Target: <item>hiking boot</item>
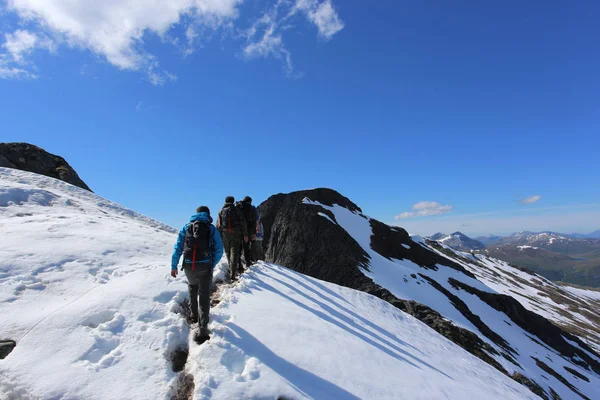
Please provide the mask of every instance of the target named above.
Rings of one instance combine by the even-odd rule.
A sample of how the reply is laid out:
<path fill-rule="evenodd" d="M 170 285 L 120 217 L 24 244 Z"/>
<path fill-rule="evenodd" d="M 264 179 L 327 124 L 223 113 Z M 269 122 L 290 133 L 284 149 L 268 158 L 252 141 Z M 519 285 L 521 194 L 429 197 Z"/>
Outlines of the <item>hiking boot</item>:
<path fill-rule="evenodd" d="M 210 334 L 209 330 L 207 328 L 203 328 L 194 332 L 194 340 L 197 344 L 201 344 L 205 342 L 210 339 L 209 333 Z"/>

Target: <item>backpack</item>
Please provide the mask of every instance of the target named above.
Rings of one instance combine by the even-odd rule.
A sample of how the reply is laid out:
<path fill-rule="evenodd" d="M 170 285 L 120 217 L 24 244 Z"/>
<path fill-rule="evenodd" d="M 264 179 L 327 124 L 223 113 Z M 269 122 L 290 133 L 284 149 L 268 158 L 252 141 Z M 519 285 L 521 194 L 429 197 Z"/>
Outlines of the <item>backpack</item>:
<path fill-rule="evenodd" d="M 249 226 L 254 226 L 256 222 L 254 208 L 251 204 L 243 202 L 237 202 L 236 207 L 240 209 L 243 215 L 246 222 Z"/>
<path fill-rule="evenodd" d="M 233 205 L 222 208 L 220 214 L 220 227 L 221 231 L 226 231 L 230 232 L 238 228 L 240 224 L 239 218 Z"/>
<path fill-rule="evenodd" d="M 210 223 L 195 221 L 190 223 L 186 232 L 184 244 L 184 259 L 191 260 L 193 268 L 196 260 L 205 260 L 210 258 L 211 242 L 211 237 L 212 235 Z"/>

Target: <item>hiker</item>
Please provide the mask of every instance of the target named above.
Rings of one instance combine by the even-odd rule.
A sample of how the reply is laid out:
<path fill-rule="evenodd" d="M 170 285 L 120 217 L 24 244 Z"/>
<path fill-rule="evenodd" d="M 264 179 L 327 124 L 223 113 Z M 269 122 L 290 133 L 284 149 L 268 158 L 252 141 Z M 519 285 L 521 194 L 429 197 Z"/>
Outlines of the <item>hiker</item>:
<path fill-rule="evenodd" d="M 171 277 L 177 277 L 178 271 L 177 267 L 182 253 L 184 257 L 182 268 L 187 276 L 191 311 L 191 324 L 198 322 L 199 329 L 195 335 L 195 341 L 202 341 L 208 339 L 209 334 L 208 329 L 210 302 L 210 291 L 214 268 L 223 255 L 223 246 L 220 235 L 212 224 L 212 219 L 209 208 L 205 206 L 197 207 L 197 213 L 190 218 L 190 222 L 180 230 L 172 257 L 171 272 Z"/>
<path fill-rule="evenodd" d="M 253 260 L 257 261 L 264 259 L 263 240 L 264 236 L 264 231 L 262 222 L 259 219 L 258 224 L 258 228 L 255 240 L 252 245 L 252 252 Z"/>
<path fill-rule="evenodd" d="M 251 248 L 256 238 L 256 233 L 258 230 L 259 219 L 257 209 L 252 204 L 252 199 L 250 196 L 246 196 L 242 201 L 237 203 L 236 205 L 241 211 L 245 219 L 250 240 L 244 242 L 244 252 L 245 268 L 247 269 L 254 261 L 252 255 Z M 243 270 L 240 263 L 239 270 L 240 268 L 240 274 Z"/>
<path fill-rule="evenodd" d="M 242 239 L 244 243 L 248 242 L 248 232 L 244 217 L 241 212 L 234 204 L 235 200 L 233 196 L 227 196 L 225 200 L 225 204 L 219 214 L 217 220 L 216 227 L 221 233 L 228 262 L 229 268 L 229 277 L 232 282 L 235 279 L 240 261 L 242 246 Z"/>

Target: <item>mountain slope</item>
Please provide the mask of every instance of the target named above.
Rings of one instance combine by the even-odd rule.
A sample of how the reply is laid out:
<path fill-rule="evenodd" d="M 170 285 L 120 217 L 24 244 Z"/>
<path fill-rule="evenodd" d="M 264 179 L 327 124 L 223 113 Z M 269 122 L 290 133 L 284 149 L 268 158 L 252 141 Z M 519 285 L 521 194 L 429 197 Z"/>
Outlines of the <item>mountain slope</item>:
<path fill-rule="evenodd" d="M 484 254 L 515 264 L 529 268 L 549 279 L 594 287 L 600 287 L 600 240 L 576 238 L 566 235 L 549 232 L 534 233 L 530 232 L 520 232 L 511 236 L 503 238 L 487 248 Z"/>
<path fill-rule="evenodd" d="M 79 188 L 55 179 L 12 169 L 0 168 L 0 228 L 2 232 L 0 243 L 0 339 L 11 339 L 17 342 L 16 348 L 0 364 L 0 398 L 31 399 L 65 398 L 108 399 L 122 398 L 135 399 L 161 398 L 167 396 L 178 375 L 171 368 L 170 353 L 176 346 L 187 342 L 187 324 L 171 311 L 184 296 L 185 286 L 182 281 L 168 281 L 168 262 L 175 237 L 174 231 L 166 226 Z"/>
<path fill-rule="evenodd" d="M 51 178 L 15 170 L 0 168 L 0 225 L 4 236 L 0 244 L 0 338 L 16 340 L 18 346 L 0 362 L 0 398 L 5 399 L 171 399 L 178 390 L 188 389 L 183 398 L 255 398 L 326 398 L 345 399 L 372 397 L 393 399 L 468 398 L 535 398 L 527 390 L 400 310 L 370 295 L 312 279 L 275 265 L 259 264 L 247 273 L 236 286 L 221 285 L 219 303 L 211 312 L 212 339 L 200 346 L 190 341 L 190 330 L 181 313 L 188 296 L 184 279 L 168 279 L 170 254 L 177 234 L 171 228 L 79 188 Z M 214 277 L 217 282 L 227 267 L 222 260 Z M 181 356 L 190 353 L 182 373 Z"/>
<path fill-rule="evenodd" d="M 214 309 L 213 339 L 206 345 L 191 347 L 188 369 L 196 377 L 195 398 L 241 399 L 258 397 L 268 399 L 280 398 L 349 399 L 367 398 L 386 399 L 459 399 L 469 398 L 502 399 L 532 399 L 536 397 L 525 388 L 431 330 L 424 324 L 383 301 L 367 294 L 314 279 L 288 269 L 271 264 L 260 263 L 246 273 L 239 284 L 222 294 L 227 301 Z"/>
<path fill-rule="evenodd" d="M 457 251 L 449 248 L 439 249 L 452 257 L 475 275 L 478 279 L 497 292 L 512 296 L 526 308 L 548 319 L 568 332 L 580 336 L 595 352 L 600 352 L 600 317 L 597 311 L 600 307 L 600 291 L 576 288 L 557 284 L 527 269 L 515 267 L 503 261 L 481 254 L 474 255 Z"/>
<path fill-rule="evenodd" d="M 599 397 L 600 357 L 583 341 L 523 307 L 518 301 L 477 280 L 471 268 L 480 268 L 479 261 L 459 256 L 449 247 L 415 238 L 411 239 L 401 228 L 387 226 L 364 215 L 359 207 L 336 192 L 326 189 L 317 189 L 273 196 L 258 208 L 265 227 L 266 258 L 318 278 L 371 293 L 412 314 L 440 333 L 516 380 L 525 384 L 546 399 L 558 395 L 564 398 L 592 398 Z M 445 323 L 440 315 L 453 323 Z"/>
<path fill-rule="evenodd" d="M 592 254 L 590 259 L 586 259 L 579 257 L 575 257 L 550 251 L 542 248 L 525 245 L 517 245 L 505 244 L 507 245 L 494 246 L 482 251 L 482 253 L 501 260 L 528 268 L 537 273 L 551 280 L 576 284 L 593 287 L 600 287 L 600 252 L 596 255 Z"/>

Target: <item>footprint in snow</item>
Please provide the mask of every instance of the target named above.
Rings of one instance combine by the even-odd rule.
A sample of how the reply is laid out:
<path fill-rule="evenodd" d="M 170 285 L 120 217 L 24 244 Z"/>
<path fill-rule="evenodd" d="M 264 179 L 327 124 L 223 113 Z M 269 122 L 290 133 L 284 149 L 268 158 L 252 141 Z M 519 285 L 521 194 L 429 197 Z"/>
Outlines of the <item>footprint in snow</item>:
<path fill-rule="evenodd" d="M 234 348 L 230 348 L 221 356 L 220 362 L 223 366 L 233 373 L 237 382 L 244 382 L 250 380 L 257 380 L 260 376 L 259 366 L 261 363 L 257 358 L 248 356 L 238 349 Z"/>
<path fill-rule="evenodd" d="M 84 362 L 90 367 L 95 369 L 102 368 L 106 368 L 116 364 L 123 356 L 122 352 L 120 349 L 121 344 L 119 338 L 115 337 L 104 338 L 102 337 L 94 337 L 95 343 L 80 357 L 80 361 Z"/>
<path fill-rule="evenodd" d="M 109 367 L 119 362 L 123 355 L 121 348 L 121 335 L 125 328 L 126 319 L 125 316 L 112 310 L 105 310 L 89 315 L 81 324 L 91 329 L 89 330 L 94 339 L 94 344 L 78 359 L 90 367 L 96 369 Z"/>

